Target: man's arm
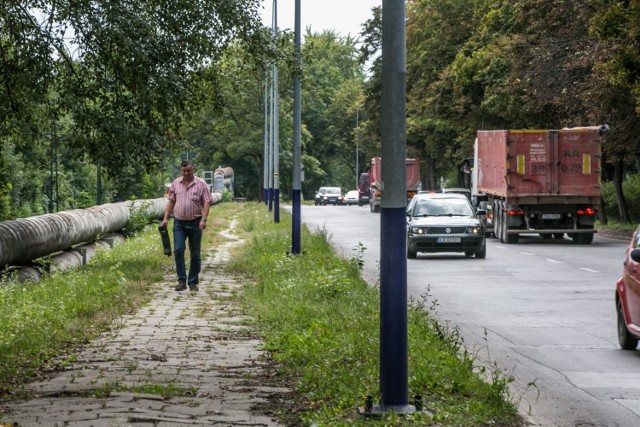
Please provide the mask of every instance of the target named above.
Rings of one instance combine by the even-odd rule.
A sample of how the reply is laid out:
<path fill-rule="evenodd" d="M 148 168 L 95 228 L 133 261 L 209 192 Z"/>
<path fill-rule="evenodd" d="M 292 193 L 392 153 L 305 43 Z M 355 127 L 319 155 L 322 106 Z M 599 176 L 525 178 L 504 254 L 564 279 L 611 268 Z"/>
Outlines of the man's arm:
<path fill-rule="evenodd" d="M 206 227 L 206 224 L 211 204 L 207 201 L 205 201 L 203 207 L 202 214 L 202 218 L 200 224 L 200 228 L 203 229 Z"/>
<path fill-rule="evenodd" d="M 162 226 L 166 226 L 170 216 L 173 211 L 175 205 L 175 201 L 168 201 L 167 205 L 161 225 Z"/>

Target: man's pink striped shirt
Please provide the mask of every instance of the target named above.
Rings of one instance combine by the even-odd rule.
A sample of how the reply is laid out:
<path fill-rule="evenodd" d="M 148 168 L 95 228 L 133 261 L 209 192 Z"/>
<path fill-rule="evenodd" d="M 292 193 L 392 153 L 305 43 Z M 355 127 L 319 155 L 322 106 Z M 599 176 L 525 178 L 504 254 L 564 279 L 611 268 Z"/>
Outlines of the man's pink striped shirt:
<path fill-rule="evenodd" d="M 194 176 L 193 181 L 187 185 L 183 181 L 183 177 L 179 177 L 173 181 L 170 187 L 168 197 L 169 201 L 175 202 L 173 213 L 175 219 L 187 221 L 193 220 L 202 216 L 202 212 L 205 201 L 213 205 L 213 197 L 206 182 L 202 179 Z"/>

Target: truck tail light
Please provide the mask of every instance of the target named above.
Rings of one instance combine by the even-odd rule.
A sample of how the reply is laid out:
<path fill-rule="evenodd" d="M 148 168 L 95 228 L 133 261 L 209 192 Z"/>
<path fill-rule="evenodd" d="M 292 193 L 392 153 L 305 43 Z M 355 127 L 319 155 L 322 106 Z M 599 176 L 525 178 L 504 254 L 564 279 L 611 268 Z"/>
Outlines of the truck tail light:
<path fill-rule="evenodd" d="M 580 215 L 595 215 L 595 209 L 591 208 L 593 207 L 588 207 L 586 208 L 581 208 L 577 210 L 577 214 Z"/>
<path fill-rule="evenodd" d="M 524 211 L 521 209 L 509 209 L 506 213 L 510 216 L 519 216 L 524 215 Z"/>

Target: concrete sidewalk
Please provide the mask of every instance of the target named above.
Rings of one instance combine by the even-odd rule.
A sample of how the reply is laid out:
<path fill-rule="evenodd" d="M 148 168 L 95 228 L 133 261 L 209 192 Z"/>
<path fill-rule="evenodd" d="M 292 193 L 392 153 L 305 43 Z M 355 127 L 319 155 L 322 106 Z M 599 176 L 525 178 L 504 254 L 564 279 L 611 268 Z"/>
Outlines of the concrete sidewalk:
<path fill-rule="evenodd" d="M 240 243 L 233 235 L 233 224 L 224 234 L 228 241 L 211 255 L 204 254 L 203 267 L 199 292 L 175 292 L 175 274 L 166 275 L 164 282 L 153 284 L 157 289 L 152 301 L 137 313 L 122 317 L 119 325 L 78 351 L 77 358 L 67 364 L 64 369 L 45 374 L 45 379 L 27 385 L 26 394 L 29 400 L 0 401 L 0 425 L 41 426 L 187 426 L 191 425 L 240 426 L 277 426 L 281 425 L 265 413 L 271 399 L 291 391 L 285 388 L 265 384 L 267 364 L 262 360 L 261 343 L 247 324 L 251 321 L 240 313 L 230 295 L 241 290 L 243 284 L 224 274 L 221 267 L 228 259 L 230 247 Z M 152 386 L 181 390 L 180 396 L 165 400 L 161 395 L 129 392 L 112 392 L 102 398 L 106 391 L 114 388 Z"/>

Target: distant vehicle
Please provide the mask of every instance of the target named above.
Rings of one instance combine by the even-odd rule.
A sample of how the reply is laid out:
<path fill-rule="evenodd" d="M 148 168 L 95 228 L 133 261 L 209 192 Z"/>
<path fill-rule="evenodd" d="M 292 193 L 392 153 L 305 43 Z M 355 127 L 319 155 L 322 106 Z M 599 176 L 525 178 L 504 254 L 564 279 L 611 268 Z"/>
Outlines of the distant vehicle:
<path fill-rule="evenodd" d="M 483 210 L 474 210 L 468 198 L 462 194 L 452 193 L 428 193 L 415 195 L 407 207 L 407 257 L 411 259 L 417 258 L 417 252 L 433 253 L 446 252 L 458 252 L 463 253 L 468 257 L 474 256 L 480 259 L 486 258 L 486 246 L 485 229 L 482 222 L 477 216 L 485 214 Z"/>
<path fill-rule="evenodd" d="M 374 157 L 371 161 L 370 194 L 370 199 L 369 201 L 371 212 L 380 212 L 382 193 L 382 174 L 381 157 Z M 406 159 L 405 173 L 406 187 L 407 202 L 417 193 L 420 187 L 420 168 L 419 162 L 415 159 Z"/>
<path fill-rule="evenodd" d="M 340 187 L 322 187 L 316 195 L 316 205 L 326 205 L 330 204 L 335 205 L 342 204 L 344 196 L 343 195 Z"/>
<path fill-rule="evenodd" d="M 320 187 L 316 193 L 314 199 L 314 204 L 317 206 L 321 204 L 322 204 L 323 198 L 325 192 L 328 187 Z"/>
<path fill-rule="evenodd" d="M 349 191 L 345 194 L 343 199 L 342 204 L 347 205 L 352 205 L 359 204 L 359 191 L 357 190 L 353 190 Z"/>
<path fill-rule="evenodd" d="M 370 199 L 370 173 L 362 173 L 359 178 L 358 199 L 358 206 L 362 206 L 369 203 Z"/>
<path fill-rule="evenodd" d="M 466 196 L 470 201 L 471 197 L 471 190 L 468 188 L 454 187 L 450 187 L 452 188 L 444 188 L 442 189 L 442 193 L 453 193 L 462 194 Z"/>
<path fill-rule="evenodd" d="M 634 350 L 637 346 L 640 336 L 640 225 L 634 233 L 625 255 L 622 276 L 617 280 L 615 297 L 617 317 L 617 328 L 619 344 L 622 349 L 627 350 Z"/>

